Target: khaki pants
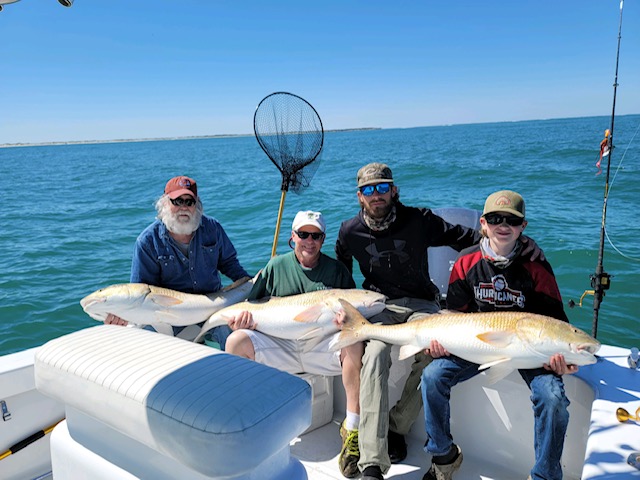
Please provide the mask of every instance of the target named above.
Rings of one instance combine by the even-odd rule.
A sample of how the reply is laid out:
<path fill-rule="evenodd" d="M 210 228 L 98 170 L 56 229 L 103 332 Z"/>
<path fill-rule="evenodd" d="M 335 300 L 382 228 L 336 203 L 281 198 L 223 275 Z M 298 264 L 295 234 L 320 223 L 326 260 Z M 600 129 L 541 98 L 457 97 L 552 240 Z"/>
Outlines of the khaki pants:
<path fill-rule="evenodd" d="M 361 373 L 359 438 L 360 458 L 358 465 L 361 471 L 369 466 L 376 465 L 380 467 L 383 473 L 387 473 L 390 463 L 388 454 L 387 435 L 390 427 L 396 433 L 406 434 L 417 416 L 422 406 L 421 392 L 418 388 L 422 371 L 432 358 L 422 353 L 417 354 L 400 399 L 389 413 L 389 402 L 388 385 L 391 362 L 391 346 L 377 340 L 370 340 L 365 348 Z M 386 310 L 370 319 L 372 323 L 395 324 L 411 321 L 421 314 L 428 313 L 436 313 L 440 309 L 437 301 L 404 297 L 388 301 Z"/>

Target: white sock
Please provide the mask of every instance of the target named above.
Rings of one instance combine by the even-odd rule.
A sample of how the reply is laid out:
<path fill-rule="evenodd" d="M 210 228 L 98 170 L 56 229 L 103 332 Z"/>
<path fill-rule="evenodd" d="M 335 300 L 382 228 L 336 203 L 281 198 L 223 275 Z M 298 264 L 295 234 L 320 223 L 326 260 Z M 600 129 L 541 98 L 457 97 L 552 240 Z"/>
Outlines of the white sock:
<path fill-rule="evenodd" d="M 359 428 L 360 415 L 349 411 L 346 412 L 345 426 L 346 430 L 355 430 Z"/>

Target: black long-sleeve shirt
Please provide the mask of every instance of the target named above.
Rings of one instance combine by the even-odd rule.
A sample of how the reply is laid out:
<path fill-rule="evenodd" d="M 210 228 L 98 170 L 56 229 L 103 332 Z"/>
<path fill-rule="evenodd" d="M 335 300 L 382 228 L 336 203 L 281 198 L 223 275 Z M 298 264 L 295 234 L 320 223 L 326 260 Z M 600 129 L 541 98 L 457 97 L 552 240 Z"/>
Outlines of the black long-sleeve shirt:
<path fill-rule="evenodd" d="M 353 258 L 357 261 L 364 278 L 363 288 L 383 293 L 390 299 L 408 297 L 432 300 L 438 296 L 438 290 L 431 280 L 429 276 L 427 247 L 449 246 L 458 251 L 480 242 L 480 234 L 476 230 L 458 225 L 453 225 L 433 213 L 430 209 L 405 206 L 399 203 L 396 206 L 396 218 L 385 231 L 372 231 L 364 221 L 362 212 L 341 224 L 336 245 L 336 258 L 346 265 L 351 273 L 353 269 Z"/>

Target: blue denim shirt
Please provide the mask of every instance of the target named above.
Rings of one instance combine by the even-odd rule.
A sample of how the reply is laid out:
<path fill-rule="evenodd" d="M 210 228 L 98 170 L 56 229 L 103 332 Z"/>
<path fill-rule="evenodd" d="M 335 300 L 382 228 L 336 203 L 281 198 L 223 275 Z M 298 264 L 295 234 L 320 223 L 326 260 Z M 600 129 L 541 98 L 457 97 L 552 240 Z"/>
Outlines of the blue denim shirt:
<path fill-rule="evenodd" d="M 163 223 L 157 220 L 146 228 L 137 238 L 132 259 L 131 283 L 143 283 L 168 288 L 187 293 L 211 293 L 219 290 L 222 286 L 220 272 L 234 281 L 249 275 L 239 263 L 235 249 L 219 222 L 213 218 L 203 215 L 200 226 L 195 232 L 189 246 L 189 257 L 184 256 Z"/>

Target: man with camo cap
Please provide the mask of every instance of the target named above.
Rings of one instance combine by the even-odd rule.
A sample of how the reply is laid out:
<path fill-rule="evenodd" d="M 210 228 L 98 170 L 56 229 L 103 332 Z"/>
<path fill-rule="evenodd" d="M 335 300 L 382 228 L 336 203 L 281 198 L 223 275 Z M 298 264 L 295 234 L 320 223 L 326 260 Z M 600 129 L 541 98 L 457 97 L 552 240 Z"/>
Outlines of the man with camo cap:
<path fill-rule="evenodd" d="M 387 309 L 370 319 L 373 323 L 394 324 L 411 321 L 416 314 L 434 313 L 439 310 L 438 289 L 430 279 L 427 260 L 427 247 L 446 245 L 458 250 L 474 245 L 481 239 L 479 233 L 472 229 L 448 223 L 428 209 L 404 206 L 401 202 L 391 169 L 385 163 L 371 163 L 362 167 L 357 174 L 357 197 L 361 208 L 356 216 L 342 223 L 336 245 L 336 257 L 352 271 L 355 258 L 364 277 L 363 288 L 382 293 L 388 297 Z M 382 480 L 391 463 L 401 462 L 406 456 L 406 444 L 404 438 L 423 405 L 418 387 L 422 370 L 432 359 L 423 353 L 417 355 L 400 400 L 389 412 L 388 385 L 391 346 L 377 340 L 370 340 L 366 345 L 361 373 L 359 440 L 359 459 L 355 458 L 364 480 Z M 358 475 L 358 469 L 346 471 L 340 464 L 343 475 L 349 477 Z"/>

